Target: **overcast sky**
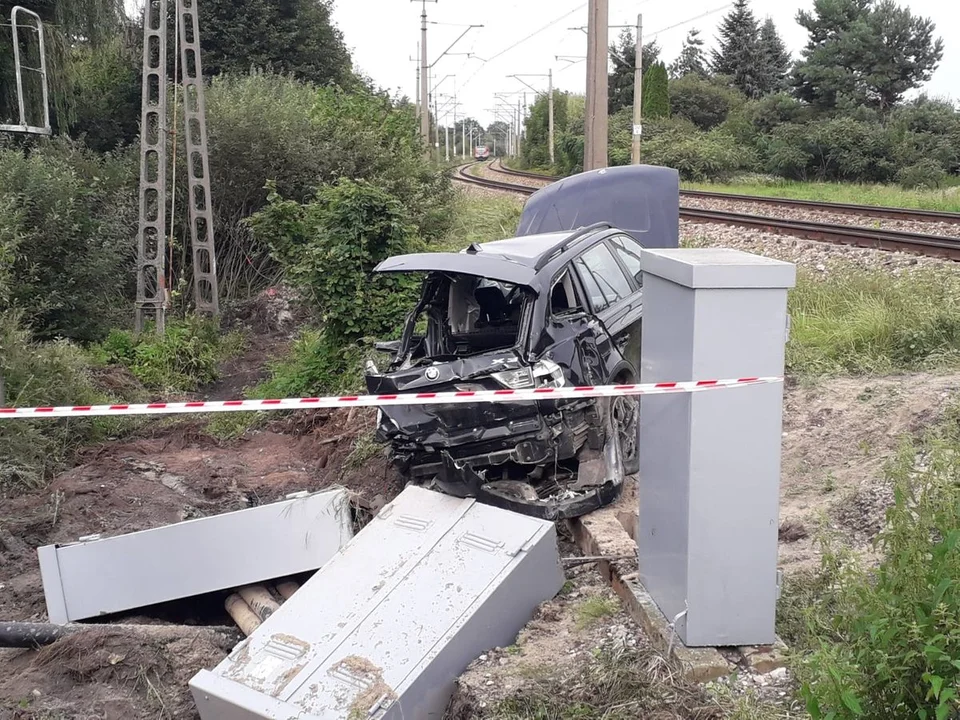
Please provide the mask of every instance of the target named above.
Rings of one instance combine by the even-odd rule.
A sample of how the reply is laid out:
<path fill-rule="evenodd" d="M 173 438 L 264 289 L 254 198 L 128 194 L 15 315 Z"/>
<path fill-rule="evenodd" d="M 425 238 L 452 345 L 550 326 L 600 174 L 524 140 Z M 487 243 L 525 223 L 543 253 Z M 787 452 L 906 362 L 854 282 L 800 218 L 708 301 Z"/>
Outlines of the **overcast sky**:
<path fill-rule="evenodd" d="M 572 64 L 555 59 L 557 55 L 584 56 L 586 51 L 586 36 L 582 31 L 568 29 L 587 24 L 586 0 L 484 0 L 473 3 L 462 0 L 441 0 L 427 3 L 429 60 L 430 64 L 471 24 L 481 24 L 485 27 L 470 30 L 450 53 L 472 53 L 490 62 L 453 54 L 440 59 L 434 70 L 434 83 L 451 74 L 439 87 L 440 94 L 456 92 L 461 105 L 458 114 L 476 117 L 486 126 L 493 119 L 494 93 L 520 91 L 525 87 L 510 74 L 546 74 L 552 67 L 557 88 L 582 93 L 585 85 L 585 63 Z M 415 97 L 417 43 L 420 37 L 421 0 L 336 0 L 334 18 L 351 49 L 356 67 L 385 89 Z M 716 27 L 731 5 L 723 0 L 677 0 L 670 2 L 643 0 L 609 0 L 611 25 L 635 24 L 638 12 L 643 14 L 644 39 L 659 41 L 662 59 L 671 62 L 679 52 L 689 27 L 699 29 L 708 49 L 715 45 Z M 751 8 L 760 20 L 771 16 L 791 52 L 796 56 L 806 41 L 806 31 L 794 22 L 797 10 L 812 7 L 813 0 L 751 0 Z M 960 41 L 947 42 L 942 63 L 926 89 L 930 94 L 957 97 L 960 80 Z M 955 0 L 901 0 L 901 4 L 936 22 L 938 35 L 946 38 L 949 28 L 960 24 L 960 4 Z M 546 90 L 548 78 L 524 78 L 537 89 Z M 610 41 L 614 41 L 621 30 L 609 29 Z"/>

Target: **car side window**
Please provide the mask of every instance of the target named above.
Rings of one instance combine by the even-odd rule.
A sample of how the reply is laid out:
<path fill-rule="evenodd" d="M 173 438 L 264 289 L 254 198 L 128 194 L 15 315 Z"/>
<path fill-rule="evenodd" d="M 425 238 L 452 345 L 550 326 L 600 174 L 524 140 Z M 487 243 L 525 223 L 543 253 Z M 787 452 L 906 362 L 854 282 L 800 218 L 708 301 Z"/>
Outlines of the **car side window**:
<path fill-rule="evenodd" d="M 628 280 L 608 247 L 602 243 L 585 252 L 574 261 L 591 301 L 594 312 L 598 312 L 631 294 L 632 290 Z"/>
<path fill-rule="evenodd" d="M 642 249 L 642 245 L 629 236 L 620 235 L 614 237 L 609 240 L 615 252 L 628 271 L 635 279 L 638 285 L 642 287 L 642 275 L 640 257 Z"/>
<path fill-rule="evenodd" d="M 550 298 L 550 316 L 558 316 L 573 313 L 581 312 L 585 309 L 576 287 L 571 272 L 567 268 L 552 286 Z"/>

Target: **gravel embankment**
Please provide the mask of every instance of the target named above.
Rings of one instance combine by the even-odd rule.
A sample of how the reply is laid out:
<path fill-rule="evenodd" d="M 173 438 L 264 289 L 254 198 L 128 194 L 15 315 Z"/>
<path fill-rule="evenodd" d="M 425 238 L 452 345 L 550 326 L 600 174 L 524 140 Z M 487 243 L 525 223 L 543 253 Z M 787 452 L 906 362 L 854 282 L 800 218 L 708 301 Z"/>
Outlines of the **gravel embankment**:
<path fill-rule="evenodd" d="M 880 218 L 833 212 L 749 202 L 698 198 L 682 196 L 681 203 L 684 207 L 737 213 L 784 219 L 906 232 L 910 232 L 949 237 L 960 237 L 960 223 L 914 221 Z"/>
<path fill-rule="evenodd" d="M 802 268 L 826 274 L 835 269 L 848 269 L 853 266 L 863 269 L 888 271 L 895 275 L 914 268 L 935 268 L 948 272 L 960 272 L 960 263 L 948 260 L 897 252 L 893 252 L 813 241 L 746 228 L 681 221 L 681 243 L 688 247 L 727 247 L 795 263 Z"/>
<path fill-rule="evenodd" d="M 517 185 L 534 188 L 540 188 L 549 184 L 553 181 L 540 180 L 518 176 L 492 170 L 489 164 L 475 166 L 470 170 L 474 174 L 488 179 L 506 182 Z"/>
<path fill-rule="evenodd" d="M 855 268 L 886 271 L 896 275 L 917 268 L 935 268 L 948 272 L 960 272 L 960 263 L 948 260 L 917 255 L 814 241 L 747 228 L 681 220 L 681 243 L 689 247 L 727 247 L 795 263 L 802 268 L 825 274 L 837 269 Z M 729 203 L 725 201 L 707 201 L 698 207 L 738 212 L 764 214 L 771 216 L 814 220 L 820 222 L 836 222 L 855 226 L 865 218 L 744 203 Z M 960 227 L 944 223 L 931 223 L 889 220 L 866 219 L 870 223 L 882 222 L 884 227 L 934 234 L 934 228 L 940 228 L 941 234 L 948 235 L 948 229 L 956 236 L 960 235 Z M 473 172 L 481 176 L 536 187 L 546 184 L 533 179 L 514 177 L 490 170 L 488 166 L 473 167 Z M 462 185 L 471 192 L 501 195 L 511 193 L 474 186 Z"/>

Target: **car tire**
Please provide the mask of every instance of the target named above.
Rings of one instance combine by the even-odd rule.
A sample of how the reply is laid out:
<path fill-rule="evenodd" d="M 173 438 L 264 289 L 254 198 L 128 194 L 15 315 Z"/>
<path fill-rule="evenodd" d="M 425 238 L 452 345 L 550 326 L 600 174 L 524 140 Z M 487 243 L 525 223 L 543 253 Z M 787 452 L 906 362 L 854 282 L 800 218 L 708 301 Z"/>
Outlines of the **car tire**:
<path fill-rule="evenodd" d="M 612 422 L 620 444 L 620 450 L 625 475 L 633 475 L 639 472 L 639 454 L 638 439 L 639 407 L 640 401 L 638 396 L 619 395 L 612 398 L 610 408 Z M 615 384 L 633 384 L 632 379 L 615 380 Z"/>

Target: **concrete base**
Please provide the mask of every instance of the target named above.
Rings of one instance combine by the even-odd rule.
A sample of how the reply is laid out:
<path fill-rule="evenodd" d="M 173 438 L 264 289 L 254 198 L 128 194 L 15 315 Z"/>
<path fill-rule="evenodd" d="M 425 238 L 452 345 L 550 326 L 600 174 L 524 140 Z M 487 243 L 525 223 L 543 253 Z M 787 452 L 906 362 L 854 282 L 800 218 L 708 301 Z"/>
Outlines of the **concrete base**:
<path fill-rule="evenodd" d="M 763 674 L 785 665 L 786 646 L 779 639 L 774 646 L 754 646 L 734 648 L 733 661 L 729 660 L 716 648 L 687 648 L 674 633 L 667 619 L 647 591 L 637 580 L 637 564 L 634 559 L 624 560 L 600 561 L 598 565 L 600 572 L 620 598 L 630 615 L 644 630 L 655 645 L 680 665 L 686 678 L 695 682 L 708 682 L 730 674 L 739 667 Z M 585 555 L 614 557 L 635 556 L 636 542 L 626 528 L 636 528 L 636 513 L 623 501 L 586 516 L 570 521 L 569 526 L 579 547 Z"/>

